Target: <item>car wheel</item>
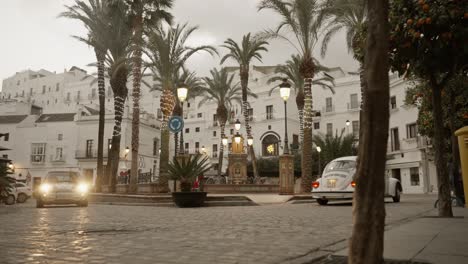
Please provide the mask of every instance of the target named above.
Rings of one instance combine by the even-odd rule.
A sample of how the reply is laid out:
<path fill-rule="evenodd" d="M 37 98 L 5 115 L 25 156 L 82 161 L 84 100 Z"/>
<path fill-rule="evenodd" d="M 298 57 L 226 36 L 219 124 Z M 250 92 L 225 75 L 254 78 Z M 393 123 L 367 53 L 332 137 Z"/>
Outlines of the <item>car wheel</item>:
<path fill-rule="evenodd" d="M 44 206 L 44 204 L 42 200 L 38 199 L 36 201 L 36 208 L 43 208 Z"/>
<path fill-rule="evenodd" d="M 327 205 L 328 201 L 329 200 L 323 199 L 317 199 L 317 203 L 320 205 Z"/>
<path fill-rule="evenodd" d="M 396 186 L 395 193 L 396 194 L 392 197 L 393 201 L 393 202 L 397 203 L 400 202 L 401 194 L 401 192 L 399 186 Z"/>
<path fill-rule="evenodd" d="M 5 199 L 5 204 L 10 205 L 16 204 L 15 203 L 15 196 L 10 194 L 11 195 L 8 195 Z"/>
<path fill-rule="evenodd" d="M 18 196 L 17 201 L 18 203 L 22 203 L 26 202 L 27 198 L 28 198 L 26 194 L 22 193 L 21 192 Z"/>

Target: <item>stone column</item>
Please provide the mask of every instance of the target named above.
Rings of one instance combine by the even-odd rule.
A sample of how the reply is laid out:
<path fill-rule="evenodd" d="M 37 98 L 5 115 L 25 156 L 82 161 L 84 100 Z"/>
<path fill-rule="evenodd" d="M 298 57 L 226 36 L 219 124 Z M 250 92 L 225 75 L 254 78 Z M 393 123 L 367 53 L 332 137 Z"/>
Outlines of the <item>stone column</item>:
<path fill-rule="evenodd" d="M 461 166 L 462 170 L 463 182 L 465 198 L 465 207 L 468 208 L 468 126 L 466 126 L 456 131 L 454 135 L 458 137 L 459 150 L 460 154 Z"/>
<path fill-rule="evenodd" d="M 280 156 L 279 161 L 279 194 L 282 195 L 290 195 L 294 194 L 294 155 L 284 154 Z"/>
<path fill-rule="evenodd" d="M 229 180 L 234 184 L 243 184 L 247 182 L 247 154 L 243 153 L 233 153 L 228 155 Z"/>

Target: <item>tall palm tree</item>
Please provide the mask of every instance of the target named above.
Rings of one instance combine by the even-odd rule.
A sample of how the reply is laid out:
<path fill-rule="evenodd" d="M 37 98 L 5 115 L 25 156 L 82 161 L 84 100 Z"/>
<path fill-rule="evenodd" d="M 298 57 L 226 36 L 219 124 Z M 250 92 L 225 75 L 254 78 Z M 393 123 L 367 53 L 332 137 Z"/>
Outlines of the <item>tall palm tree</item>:
<path fill-rule="evenodd" d="M 212 77 L 207 77 L 203 78 L 207 86 L 202 90 L 203 94 L 203 98 L 198 105 L 199 107 L 209 101 L 213 101 L 217 103 L 216 111 L 216 115 L 219 125 L 219 132 L 220 142 L 218 162 L 218 176 L 221 176 L 221 172 L 223 167 L 224 147 L 222 140 L 226 136 L 224 131 L 228 117 L 228 114 L 234 103 L 242 104 L 242 89 L 239 85 L 239 83 L 233 83 L 234 74 L 229 75 L 228 71 L 224 67 L 219 70 L 215 68 L 210 71 Z M 247 91 L 248 95 L 257 97 L 248 90 Z"/>
<path fill-rule="evenodd" d="M 321 161 L 326 164 L 334 159 L 341 157 L 346 156 L 356 155 L 355 139 L 353 134 L 344 134 L 345 130 L 343 128 L 340 134 L 336 131 L 335 135 L 329 135 L 317 134 L 313 136 L 313 143 L 321 148 L 321 152 L 319 153 Z"/>
<path fill-rule="evenodd" d="M 133 92 L 132 90 L 133 104 L 132 129 L 131 154 L 132 152 L 131 167 L 131 173 L 129 190 L 131 194 L 137 192 L 138 165 L 139 141 L 140 97 L 140 92 L 142 72 L 142 51 L 144 43 L 143 37 L 145 29 L 150 28 L 159 24 L 163 21 L 170 23 L 172 22 L 172 16 L 167 10 L 171 8 L 173 4 L 173 0 L 127 0 L 130 8 L 130 18 L 133 29 L 133 36 L 132 43 L 133 47 L 132 60 Z"/>
<path fill-rule="evenodd" d="M 312 119 L 313 115 L 312 106 L 312 82 L 313 78 L 316 73 L 316 66 L 313 59 L 312 52 L 318 40 L 318 31 L 322 25 L 323 17 L 323 10 L 322 6 L 318 0 L 262 0 L 258 6 L 258 10 L 269 9 L 281 16 L 281 21 L 278 25 L 275 30 L 267 30 L 264 35 L 279 38 L 285 40 L 293 46 L 298 52 L 302 59 L 300 67 L 301 74 L 304 79 L 304 136 L 302 154 L 302 181 L 301 186 L 303 192 L 310 192 L 312 179 Z M 290 33 L 294 36 L 295 42 L 286 34 Z"/>
<path fill-rule="evenodd" d="M 242 90 L 242 111 L 247 135 L 248 139 L 252 137 L 251 128 L 249 122 L 248 104 L 247 97 L 249 74 L 250 62 L 255 59 L 261 62 L 262 57 L 261 52 L 268 52 L 267 48 L 268 42 L 258 36 L 251 36 L 251 32 L 243 36 L 242 41 L 240 45 L 230 38 L 227 39 L 222 46 L 230 51 L 221 60 L 221 65 L 228 59 L 232 59 L 239 64 L 241 86 Z M 259 177 L 256 159 L 253 145 L 250 145 L 249 150 L 251 156 L 254 174 L 255 179 Z"/>
<path fill-rule="evenodd" d="M 366 87 L 365 74 L 363 66 L 364 56 L 364 46 L 366 34 L 367 20 L 367 2 L 363 0 L 330 0 L 325 9 L 325 14 L 327 26 L 325 28 L 325 34 L 322 41 L 321 52 L 322 57 L 326 54 L 327 48 L 329 43 L 335 34 L 343 30 L 346 30 L 346 41 L 348 52 L 352 52 L 354 57 L 359 63 L 359 68 L 361 91 L 361 109 L 363 109 L 362 104 L 364 101 L 364 90 Z M 360 120 L 362 120 L 362 110 L 360 113 Z"/>
<path fill-rule="evenodd" d="M 97 166 L 96 187 L 97 192 L 101 192 L 102 178 L 104 174 L 103 163 L 104 137 L 105 111 L 105 58 L 107 50 L 107 44 L 104 33 L 109 29 L 110 24 L 106 22 L 108 9 L 106 1 L 96 0 L 88 0 L 87 2 L 80 0 L 76 0 L 74 6 L 65 6 L 67 11 L 61 13 L 59 16 L 77 20 L 83 23 L 88 32 L 86 37 L 73 36 L 77 39 L 93 47 L 95 53 L 96 59 L 99 102 L 98 140 Z"/>
<path fill-rule="evenodd" d="M 123 117 L 125 101 L 128 96 L 127 82 L 130 71 L 130 61 L 132 30 L 127 11 L 127 7 L 120 0 L 109 4 L 110 11 L 108 13 L 109 25 L 111 25 L 105 34 L 106 43 L 108 50 L 106 57 L 107 70 L 111 86 L 114 96 L 114 118 L 115 120 L 112 139 L 108 157 L 107 168 L 107 174 L 109 178 L 110 191 L 115 193 L 116 179 L 120 157 L 121 125 Z"/>
<path fill-rule="evenodd" d="M 187 46 L 186 41 L 199 27 L 190 27 L 186 24 L 181 25 L 179 24 L 174 27 L 166 30 L 160 26 L 154 29 L 149 35 L 149 40 L 145 52 L 148 56 L 150 60 L 149 66 L 154 74 L 154 79 L 159 81 L 163 91 L 160 101 L 163 117 L 161 129 L 161 145 L 160 170 L 159 183 L 168 190 L 168 178 L 169 146 L 169 140 L 170 136 L 167 127 L 168 118 L 173 111 L 176 99 L 173 92 L 177 88 L 176 77 L 183 68 L 186 62 L 192 55 L 201 51 L 205 51 L 212 55 L 217 54 L 216 48 L 208 45 L 203 45 L 195 47 Z"/>
<path fill-rule="evenodd" d="M 290 59 L 283 65 L 278 66 L 275 71 L 277 75 L 270 78 L 267 82 L 269 84 L 276 82 L 282 81 L 285 77 L 293 83 L 293 88 L 296 94 L 296 103 L 298 110 L 299 119 L 300 127 L 300 140 L 302 145 L 303 139 L 303 120 L 304 98 L 304 79 L 302 76 L 300 71 L 301 59 L 298 55 L 292 55 Z M 325 89 L 329 89 L 334 95 L 335 92 L 333 87 L 334 85 L 334 78 L 325 72 L 330 71 L 330 69 L 320 64 L 317 60 L 313 60 L 316 65 L 316 69 L 317 73 L 322 73 L 322 76 L 313 78 L 312 85 L 321 87 Z M 272 92 L 280 86 L 275 86 L 270 90 L 269 95 L 271 96 Z"/>

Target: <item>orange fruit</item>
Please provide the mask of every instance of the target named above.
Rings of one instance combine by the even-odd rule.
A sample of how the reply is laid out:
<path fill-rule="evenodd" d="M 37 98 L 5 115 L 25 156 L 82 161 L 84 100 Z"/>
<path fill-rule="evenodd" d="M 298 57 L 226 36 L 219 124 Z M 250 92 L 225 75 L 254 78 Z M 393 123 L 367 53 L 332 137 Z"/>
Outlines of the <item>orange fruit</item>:
<path fill-rule="evenodd" d="M 425 19 L 425 23 L 427 24 L 431 24 L 431 20 L 432 21 L 430 17 L 429 17 Z"/>
<path fill-rule="evenodd" d="M 408 24 L 406 25 L 410 25 L 414 22 L 413 21 L 412 19 L 408 19 L 406 23 Z"/>
<path fill-rule="evenodd" d="M 423 11 L 428 12 L 430 8 L 431 7 L 427 4 L 424 4 L 422 7 Z"/>

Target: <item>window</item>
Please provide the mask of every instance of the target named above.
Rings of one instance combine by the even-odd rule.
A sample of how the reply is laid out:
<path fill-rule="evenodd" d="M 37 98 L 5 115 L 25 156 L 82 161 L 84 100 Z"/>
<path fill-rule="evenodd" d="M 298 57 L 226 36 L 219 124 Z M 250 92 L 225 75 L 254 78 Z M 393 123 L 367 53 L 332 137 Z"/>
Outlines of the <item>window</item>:
<path fill-rule="evenodd" d="M 57 147 L 59 148 L 56 148 L 55 156 L 54 160 L 57 161 L 62 160 L 63 158 L 63 149 L 61 147 Z"/>
<path fill-rule="evenodd" d="M 33 88 L 30 88 L 30 95 L 34 94 L 33 93 Z"/>
<path fill-rule="evenodd" d="M 271 125 L 268 125 L 268 130 L 271 130 Z"/>
<path fill-rule="evenodd" d="M 200 127 L 196 127 L 195 130 L 195 132 L 200 132 Z"/>
<path fill-rule="evenodd" d="M 397 96 L 391 96 L 390 101 L 391 109 L 395 109 L 397 108 L 396 97 Z"/>
<path fill-rule="evenodd" d="M 408 139 L 412 138 L 416 138 L 417 136 L 417 127 L 416 123 L 411 123 L 413 124 L 408 124 L 407 127 L 407 137 Z"/>
<path fill-rule="evenodd" d="M 331 123 L 327 123 L 327 135 L 332 136 L 333 132 L 333 124 Z"/>
<path fill-rule="evenodd" d="M 187 108 L 190 108 L 190 103 L 187 103 Z"/>
<path fill-rule="evenodd" d="M 217 135 L 217 131 L 213 131 L 213 137 L 216 137 Z"/>
<path fill-rule="evenodd" d="M 278 156 L 279 151 L 278 146 L 279 148 L 279 141 L 277 137 L 275 135 L 271 134 L 269 135 L 267 135 L 262 141 L 262 155 L 265 156 Z"/>
<path fill-rule="evenodd" d="M 295 134 L 293 134 L 293 140 L 292 145 L 293 143 L 293 149 L 298 149 L 299 147 L 299 135 Z"/>
<path fill-rule="evenodd" d="M 195 142 L 195 152 L 198 153 L 199 153 L 199 142 Z"/>
<path fill-rule="evenodd" d="M 42 87 L 42 94 L 45 94 L 46 90 L 46 86 L 44 84 Z"/>
<path fill-rule="evenodd" d="M 189 149 L 189 143 L 185 143 L 185 152 L 188 153 Z"/>
<path fill-rule="evenodd" d="M 272 119 L 273 119 L 273 105 L 269 105 L 267 106 L 266 107 L 266 118 L 267 120 Z"/>
<path fill-rule="evenodd" d="M 69 91 L 67 94 L 66 100 L 69 101 L 70 101 L 70 100 L 71 95 Z"/>
<path fill-rule="evenodd" d="M 197 113 L 197 118 L 202 118 L 202 113 Z"/>
<path fill-rule="evenodd" d="M 49 100 L 47 100 L 47 105 L 49 105 Z"/>
<path fill-rule="evenodd" d="M 314 129 L 320 129 L 320 122 L 314 122 Z"/>
<path fill-rule="evenodd" d="M 218 156 L 218 149 L 217 144 L 213 144 L 212 147 L 212 156 L 213 158 L 217 158 Z"/>
<path fill-rule="evenodd" d="M 410 169 L 410 178 L 411 186 L 419 186 L 420 184 L 419 172 L 419 168 L 417 167 L 413 167 L 411 168 Z"/>
<path fill-rule="evenodd" d="M 356 94 L 351 94 L 350 97 L 350 107 L 351 109 L 355 109 L 359 107 L 358 99 L 358 95 Z"/>
<path fill-rule="evenodd" d="M 190 130 L 188 129 L 190 128 L 186 128 L 185 130 L 186 131 L 184 132 L 188 134 Z"/>
<path fill-rule="evenodd" d="M 45 143 L 34 143 L 32 144 L 31 153 L 31 162 L 34 163 L 44 163 L 45 159 L 45 155 L 46 145 Z"/>
<path fill-rule="evenodd" d="M 59 83 L 56 83 L 56 91 L 59 91 L 60 87 L 59 89 L 60 85 Z"/>
<path fill-rule="evenodd" d="M 63 140 L 63 134 L 58 134 L 58 140 L 61 141 Z"/>
<path fill-rule="evenodd" d="M 91 139 L 89 140 L 87 140 L 86 143 L 86 157 L 91 158 L 89 157 L 93 157 L 92 149 L 93 147 L 93 140 Z"/>
<path fill-rule="evenodd" d="M 110 86 L 107 91 L 107 94 L 109 97 L 112 96 L 112 90 Z"/>
<path fill-rule="evenodd" d="M 213 125 L 214 127 L 218 126 L 218 119 L 216 114 L 213 114 Z"/>
<path fill-rule="evenodd" d="M 91 91 L 91 98 L 96 98 L 96 90 L 94 87 Z"/>
<path fill-rule="evenodd" d="M 155 138 L 153 140 L 153 156 L 158 156 L 159 154 L 159 147 L 158 140 L 159 139 Z"/>
<path fill-rule="evenodd" d="M 326 107 L 325 112 L 331 112 L 333 111 L 332 107 L 333 109 L 332 104 L 332 99 L 331 97 L 327 97 L 326 100 Z"/>
<path fill-rule="evenodd" d="M 51 92 L 51 87 L 49 85 L 48 89 L 48 92 Z"/>
<path fill-rule="evenodd" d="M 163 114 L 162 113 L 161 108 L 158 108 L 157 111 L 157 119 L 162 119 L 163 118 Z"/>
<path fill-rule="evenodd" d="M 80 101 L 80 91 L 77 91 L 77 98 L 76 96 L 77 101 Z"/>
<path fill-rule="evenodd" d="M 399 137 L 398 128 L 392 128 L 391 131 L 390 135 L 391 137 L 391 151 L 396 151 L 400 150 L 400 146 Z"/>
<path fill-rule="evenodd" d="M 353 134 L 355 137 L 359 135 L 359 121 L 352 121 L 352 130 Z"/>
<path fill-rule="evenodd" d="M 248 114 L 249 121 L 253 121 L 253 108 L 250 108 L 247 110 Z"/>
<path fill-rule="evenodd" d="M 26 96 L 25 95 L 25 91 L 23 90 L 21 94 L 22 97 Z"/>

